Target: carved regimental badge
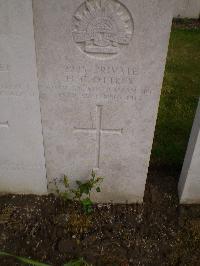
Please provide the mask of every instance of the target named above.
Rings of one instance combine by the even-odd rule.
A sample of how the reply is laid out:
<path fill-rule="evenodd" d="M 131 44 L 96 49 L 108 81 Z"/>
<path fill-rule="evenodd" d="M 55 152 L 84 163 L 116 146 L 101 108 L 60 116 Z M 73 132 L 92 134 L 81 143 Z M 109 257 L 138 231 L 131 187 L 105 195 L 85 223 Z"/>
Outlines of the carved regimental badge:
<path fill-rule="evenodd" d="M 119 53 L 120 49 L 128 45 L 131 40 L 133 33 L 133 20 L 131 15 L 127 8 L 123 4 L 116 0 L 86 0 L 78 9 L 73 17 L 73 21 L 72 25 L 73 29 L 73 36 L 74 40 L 79 46 L 83 51 L 89 54 L 101 57 L 106 57 L 114 55 Z"/>

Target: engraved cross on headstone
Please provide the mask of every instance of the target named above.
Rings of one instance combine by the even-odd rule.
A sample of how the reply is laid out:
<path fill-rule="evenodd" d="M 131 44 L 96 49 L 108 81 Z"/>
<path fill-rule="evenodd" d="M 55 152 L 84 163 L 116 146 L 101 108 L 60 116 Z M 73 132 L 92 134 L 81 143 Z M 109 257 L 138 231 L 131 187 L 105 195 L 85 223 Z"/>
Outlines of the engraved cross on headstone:
<path fill-rule="evenodd" d="M 103 106 L 99 105 L 97 105 L 96 110 L 96 128 L 78 128 L 74 127 L 75 132 L 80 132 L 96 133 L 96 144 L 95 153 L 96 151 L 95 157 L 96 163 L 95 161 L 95 166 L 94 170 L 97 169 L 99 169 L 100 165 L 101 144 L 101 137 L 103 133 L 112 134 L 122 135 L 123 129 L 102 129 L 102 112 Z"/>

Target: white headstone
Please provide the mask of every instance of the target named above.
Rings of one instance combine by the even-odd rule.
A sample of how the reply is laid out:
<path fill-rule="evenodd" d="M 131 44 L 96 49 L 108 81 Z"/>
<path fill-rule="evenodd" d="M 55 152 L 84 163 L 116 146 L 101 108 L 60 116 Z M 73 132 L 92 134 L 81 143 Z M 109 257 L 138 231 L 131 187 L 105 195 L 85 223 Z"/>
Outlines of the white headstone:
<path fill-rule="evenodd" d="M 187 204 L 200 203 L 200 100 L 199 103 L 192 130 L 187 150 L 180 179 L 179 184 L 179 190 L 180 202 L 184 204 Z"/>
<path fill-rule="evenodd" d="M 73 180 L 87 178 L 92 168 L 96 170 L 98 175 L 105 176 L 102 192 L 95 197 L 96 201 L 133 202 L 141 202 L 143 198 L 152 144 L 167 51 L 172 18 L 172 1 L 160 0 L 88 0 L 33 0 L 39 82 L 47 171 L 48 181 L 66 174 Z"/>
<path fill-rule="evenodd" d="M 200 1 L 198 0 L 177 0 L 175 1 L 174 10 L 174 17 L 179 18 L 191 18 L 198 19 L 200 16 Z"/>
<path fill-rule="evenodd" d="M 46 179 L 44 155 L 39 99 L 38 82 L 36 72 L 36 62 L 33 23 L 32 0 L 0 0 L 0 192 L 21 193 L 32 193 L 41 194 L 47 192 L 47 183 Z"/>

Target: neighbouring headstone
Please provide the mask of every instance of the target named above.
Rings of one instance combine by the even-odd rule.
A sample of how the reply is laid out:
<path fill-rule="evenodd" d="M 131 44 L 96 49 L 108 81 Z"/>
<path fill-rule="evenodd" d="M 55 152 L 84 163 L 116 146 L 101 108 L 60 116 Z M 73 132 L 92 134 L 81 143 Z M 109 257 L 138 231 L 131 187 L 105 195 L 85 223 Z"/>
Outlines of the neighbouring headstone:
<path fill-rule="evenodd" d="M 184 204 L 191 204 L 200 203 L 200 100 L 199 103 L 196 114 L 191 134 L 186 154 L 180 179 L 179 184 L 179 190 L 180 202 Z"/>
<path fill-rule="evenodd" d="M 42 133 L 40 108 L 39 101 L 38 82 L 36 72 L 36 61 L 34 37 L 33 25 L 32 0 L 0 0 L 0 192 L 21 193 L 34 193 L 38 194 L 47 193 L 47 186 Z"/>
<path fill-rule="evenodd" d="M 106 202 L 110 201 L 117 202 L 142 202 L 143 198 L 152 144 L 166 57 L 173 10 L 172 1 L 160 0 L 68 0 L 34 0 L 33 2 L 38 70 L 41 106 L 48 180 L 50 184 L 55 177 L 60 178 L 64 173 L 73 181 L 87 178 L 92 168 L 96 170 L 97 174 L 105 177 L 101 194 L 95 196 L 95 200 Z M 50 192 L 54 188 L 50 186 Z"/>
<path fill-rule="evenodd" d="M 175 1 L 174 10 L 174 17 L 177 18 L 189 18 L 198 19 L 200 16 L 200 1 L 198 0 L 177 0 Z"/>

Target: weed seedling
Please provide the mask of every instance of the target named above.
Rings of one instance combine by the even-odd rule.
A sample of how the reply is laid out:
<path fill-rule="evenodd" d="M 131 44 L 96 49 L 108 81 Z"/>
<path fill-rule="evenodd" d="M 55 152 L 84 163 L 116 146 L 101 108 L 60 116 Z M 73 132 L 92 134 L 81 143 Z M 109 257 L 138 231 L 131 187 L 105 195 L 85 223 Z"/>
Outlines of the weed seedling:
<path fill-rule="evenodd" d="M 83 207 L 83 209 L 86 214 L 90 214 L 92 211 L 93 203 L 91 199 L 91 193 L 93 189 L 97 189 L 96 190 L 97 193 L 101 192 L 100 186 L 99 186 L 103 179 L 102 177 L 97 177 L 95 172 L 92 170 L 90 179 L 84 182 L 78 181 L 76 181 L 77 187 L 77 189 L 73 189 L 72 192 L 74 196 L 74 200 L 76 200 L 80 202 Z"/>
<path fill-rule="evenodd" d="M 66 176 L 63 177 L 63 180 L 61 180 L 61 184 L 62 182 L 64 186 L 64 192 L 61 192 L 56 182 L 54 182 L 56 189 L 57 193 L 62 199 L 67 200 L 72 199 L 79 202 L 82 206 L 85 214 L 89 214 L 92 213 L 93 209 L 93 203 L 91 199 L 91 192 L 95 189 L 97 193 L 101 192 L 100 185 L 103 181 L 103 177 L 98 177 L 94 171 L 92 170 L 90 179 L 85 181 L 85 182 L 80 181 L 76 181 L 76 188 L 72 189 L 70 187 L 68 177 Z"/>

